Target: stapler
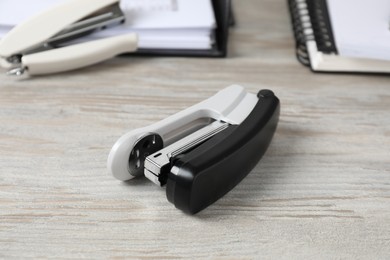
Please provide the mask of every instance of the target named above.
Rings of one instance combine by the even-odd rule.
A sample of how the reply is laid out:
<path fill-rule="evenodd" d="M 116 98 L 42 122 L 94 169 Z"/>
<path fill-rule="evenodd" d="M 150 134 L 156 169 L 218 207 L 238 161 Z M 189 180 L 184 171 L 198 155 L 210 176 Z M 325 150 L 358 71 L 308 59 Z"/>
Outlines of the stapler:
<path fill-rule="evenodd" d="M 189 214 L 194 214 L 205 208 L 216 201 L 238 184 L 256 165 L 268 148 L 277 126 L 279 118 L 280 106 L 279 100 L 271 90 L 261 90 L 257 95 L 246 92 L 242 86 L 233 85 L 228 87 L 206 100 L 152 125 L 134 130 L 124 135 L 115 143 L 108 157 L 108 170 L 117 179 L 126 181 L 138 176 L 145 176 L 159 186 L 166 186 L 166 198 L 179 209 Z"/>
<path fill-rule="evenodd" d="M 98 30 L 123 23 L 125 21 L 125 17 L 119 5 L 119 0 L 69 0 L 27 20 L 12 29 L 5 37 L 0 40 L 0 65 L 5 68 L 9 69 L 8 75 L 22 76 L 26 71 L 30 75 L 38 75 L 61 72 L 75 69 L 91 65 L 105 60 L 120 54 L 135 51 L 137 48 L 137 35 L 132 33 L 73 45 L 66 45 L 67 43 L 92 32 Z"/>

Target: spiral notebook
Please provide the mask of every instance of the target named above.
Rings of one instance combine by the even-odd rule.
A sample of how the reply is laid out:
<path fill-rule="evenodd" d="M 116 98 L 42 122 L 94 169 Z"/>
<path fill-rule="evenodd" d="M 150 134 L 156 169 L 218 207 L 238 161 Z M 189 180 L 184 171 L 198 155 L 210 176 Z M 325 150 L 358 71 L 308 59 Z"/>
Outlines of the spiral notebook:
<path fill-rule="evenodd" d="M 292 20 L 292 24 L 296 41 L 296 52 L 298 60 L 303 64 L 309 67 L 316 72 L 336 72 L 359 73 L 390 73 L 390 0 L 384 0 L 288 0 Z"/>

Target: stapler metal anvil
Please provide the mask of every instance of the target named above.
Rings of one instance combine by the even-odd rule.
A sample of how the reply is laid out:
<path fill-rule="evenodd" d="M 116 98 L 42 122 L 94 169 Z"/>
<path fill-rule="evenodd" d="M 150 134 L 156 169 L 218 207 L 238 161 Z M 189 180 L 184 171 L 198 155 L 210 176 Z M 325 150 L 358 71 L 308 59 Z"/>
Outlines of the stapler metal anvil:
<path fill-rule="evenodd" d="M 220 198 L 240 182 L 256 165 L 267 149 L 275 132 L 279 118 L 280 108 L 279 100 L 271 90 L 261 90 L 258 95 L 247 93 L 241 86 L 230 86 L 204 101 L 152 125 L 131 131 L 120 138 L 113 147 L 108 158 L 108 170 L 116 178 L 126 182 L 134 177 L 144 175 L 153 182 L 160 186 L 166 186 L 166 194 L 169 201 L 186 213 L 193 214 L 205 208 Z"/>
<path fill-rule="evenodd" d="M 4 38 L 0 40 L 0 65 L 10 70 L 7 74 L 19 76 L 26 72 L 30 75 L 37 75 L 61 72 L 75 69 L 91 65 L 105 60 L 120 54 L 128 52 L 134 52 L 137 48 L 137 36 L 134 34 L 128 34 L 67 46 L 66 43 L 97 30 L 123 23 L 125 19 L 125 17 L 119 6 L 119 0 L 69 0 L 64 3 L 31 18 L 12 29 Z"/>

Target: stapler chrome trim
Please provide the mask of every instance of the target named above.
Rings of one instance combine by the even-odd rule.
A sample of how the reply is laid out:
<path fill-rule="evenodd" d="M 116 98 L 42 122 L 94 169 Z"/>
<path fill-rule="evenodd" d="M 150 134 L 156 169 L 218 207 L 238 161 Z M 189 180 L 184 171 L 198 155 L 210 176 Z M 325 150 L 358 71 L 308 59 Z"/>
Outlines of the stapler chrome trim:
<path fill-rule="evenodd" d="M 125 17 L 119 6 L 119 0 L 69 0 L 29 19 L 13 28 L 5 37 L 0 40 L 0 65 L 9 69 L 8 74 L 19 76 L 27 72 L 31 75 L 37 75 L 61 72 L 76 69 L 97 63 L 115 56 L 122 53 L 135 51 L 137 48 L 137 36 L 133 34 L 122 35 L 73 45 L 65 45 L 71 41 L 97 30 L 120 24 L 125 21 Z"/>
<path fill-rule="evenodd" d="M 152 125 L 134 130 L 124 135 L 115 143 L 108 157 L 108 170 L 116 178 L 123 181 L 129 180 L 136 176 L 144 175 L 149 179 L 160 186 L 166 186 L 166 193 L 168 200 L 178 208 L 189 214 L 194 214 L 216 201 L 238 184 L 256 165 L 267 149 L 275 132 L 279 118 L 280 108 L 279 100 L 272 91 L 266 90 L 260 91 L 257 96 L 246 92 L 242 87 L 234 85 L 227 88 L 206 100 Z"/>

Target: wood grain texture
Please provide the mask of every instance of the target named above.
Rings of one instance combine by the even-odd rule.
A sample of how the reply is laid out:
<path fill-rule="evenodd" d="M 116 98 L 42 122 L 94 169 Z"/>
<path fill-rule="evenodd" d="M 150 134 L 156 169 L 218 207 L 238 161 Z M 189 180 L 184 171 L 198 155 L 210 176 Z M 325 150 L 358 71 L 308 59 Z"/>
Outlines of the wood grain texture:
<path fill-rule="evenodd" d="M 90 258 L 174 259 L 178 258 L 241 259 L 277 258 L 290 259 L 390 259 L 390 82 L 388 76 L 314 74 L 296 61 L 286 1 L 262 0 L 235 1 L 237 24 L 231 33 L 229 58 L 224 59 L 160 58 L 116 58 L 102 64 L 74 72 L 19 81 L 0 75 L 0 258 Z M 282 109 L 279 127 L 270 148 L 258 166 L 230 193 L 213 205 L 195 216 L 188 216 L 175 209 L 165 198 L 165 191 L 142 179 L 122 183 L 109 176 L 106 169 L 106 159 L 112 145 L 126 131 L 153 123 L 202 100 L 233 83 L 242 85 L 254 93 L 263 88 L 272 89 L 281 99 Z"/>

